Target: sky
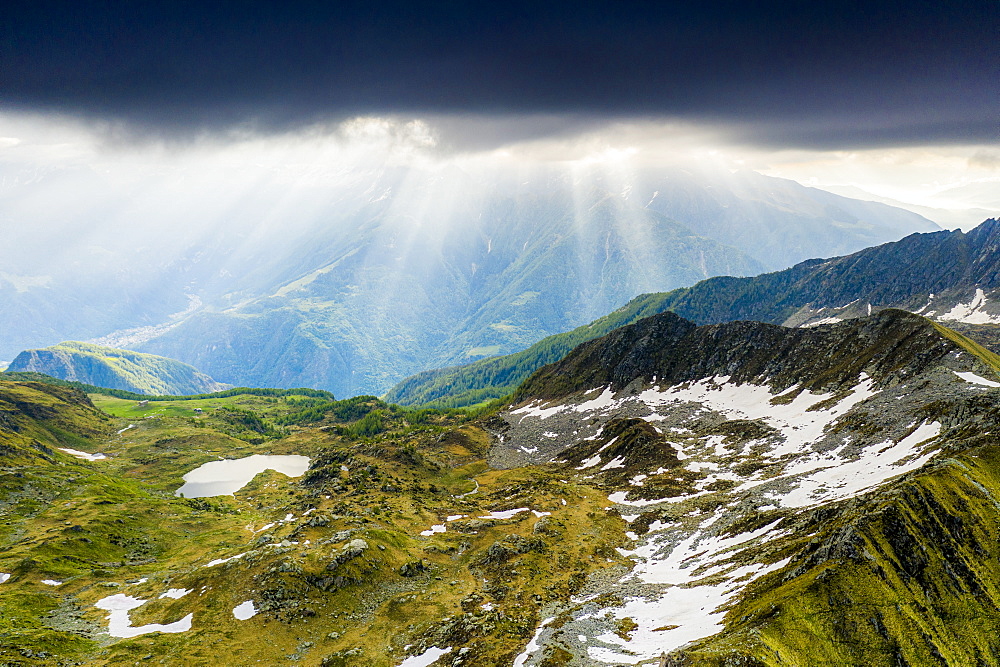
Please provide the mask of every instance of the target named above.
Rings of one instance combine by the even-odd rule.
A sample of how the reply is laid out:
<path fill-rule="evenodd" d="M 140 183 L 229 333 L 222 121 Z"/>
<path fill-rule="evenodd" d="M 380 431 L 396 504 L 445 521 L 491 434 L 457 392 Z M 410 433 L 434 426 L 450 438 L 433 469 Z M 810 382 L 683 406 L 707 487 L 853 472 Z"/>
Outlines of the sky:
<path fill-rule="evenodd" d="M 870 0 L 865 2 L 407 2 L 188 2 L 152 3 L 37 0 L 7 7 L 0 31 L 0 163 L 46 168 L 69 161 L 131 161 L 153 169 L 166 153 L 249 152 L 262 146 L 299 160 L 329 160 L 329 140 L 368 150 L 374 135 L 392 159 L 468 156 L 481 160 L 628 160 L 646 164 L 706 159 L 729 169 L 748 168 L 818 186 L 950 211 L 967 210 L 969 222 L 991 207 L 989 188 L 1000 185 L 1000 10 L 995 0 L 943 2 Z M 309 140 L 324 137 L 311 156 Z"/>

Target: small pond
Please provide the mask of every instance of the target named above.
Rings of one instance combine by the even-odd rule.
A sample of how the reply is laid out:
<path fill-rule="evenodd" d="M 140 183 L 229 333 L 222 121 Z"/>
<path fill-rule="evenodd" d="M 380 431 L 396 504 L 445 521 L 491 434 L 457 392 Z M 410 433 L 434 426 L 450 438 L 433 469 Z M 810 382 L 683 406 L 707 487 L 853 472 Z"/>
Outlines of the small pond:
<path fill-rule="evenodd" d="M 191 498 L 206 497 L 222 495 L 232 495 L 252 480 L 257 474 L 270 469 L 291 477 L 299 477 L 307 470 L 310 462 L 309 457 L 298 455 L 254 455 L 240 459 L 212 461 L 202 465 L 183 476 L 185 483 L 176 491 L 175 495 Z"/>

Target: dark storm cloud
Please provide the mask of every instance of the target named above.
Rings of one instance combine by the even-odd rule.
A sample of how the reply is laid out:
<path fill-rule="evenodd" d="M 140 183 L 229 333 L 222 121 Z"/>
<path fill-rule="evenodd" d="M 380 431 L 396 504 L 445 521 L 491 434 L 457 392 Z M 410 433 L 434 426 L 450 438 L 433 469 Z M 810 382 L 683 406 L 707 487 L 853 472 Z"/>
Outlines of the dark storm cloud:
<path fill-rule="evenodd" d="M 542 118 L 526 131 L 523 123 L 510 123 L 509 133 L 538 132 L 547 118 L 570 117 L 585 125 L 604 118 L 671 117 L 729 124 L 749 140 L 820 145 L 898 143 L 917 141 L 996 141 L 999 68 L 997 1 L 953 2 L 574 2 L 374 2 L 284 3 L 246 2 L 23 2 L 7 9 L 0 26 L 0 103 L 6 109 L 59 112 L 121 119 L 133 124 L 170 131 L 227 127 L 238 124 L 277 129 L 353 115 L 377 113 L 460 114 Z"/>

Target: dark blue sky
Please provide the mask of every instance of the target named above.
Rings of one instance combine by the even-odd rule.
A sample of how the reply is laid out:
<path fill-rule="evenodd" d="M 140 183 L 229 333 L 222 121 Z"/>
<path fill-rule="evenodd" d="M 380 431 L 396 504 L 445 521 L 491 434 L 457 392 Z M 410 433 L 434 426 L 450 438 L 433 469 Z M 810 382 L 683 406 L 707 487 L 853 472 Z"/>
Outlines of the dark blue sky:
<path fill-rule="evenodd" d="M 819 146 L 897 144 L 920 142 L 997 142 L 1000 122 L 1000 4 L 995 0 L 963 2 L 724 2 L 328 2 L 44 2 L 9 3 L 0 22 L 0 108 L 113 118 L 169 132 L 222 128 L 242 122 L 281 129 L 300 124 L 366 113 L 527 115 L 553 114 L 588 122 L 617 117 L 685 118 L 739 127 L 749 140 Z"/>

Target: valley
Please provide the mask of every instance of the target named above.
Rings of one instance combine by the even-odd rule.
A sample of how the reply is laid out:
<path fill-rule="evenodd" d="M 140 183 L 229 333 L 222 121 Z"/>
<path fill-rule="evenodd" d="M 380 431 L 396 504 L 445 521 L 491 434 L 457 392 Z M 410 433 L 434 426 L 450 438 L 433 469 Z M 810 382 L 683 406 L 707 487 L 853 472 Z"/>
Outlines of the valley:
<path fill-rule="evenodd" d="M 0 667 L 1000 667 L 1000 143 L 997 128 L 1000 14 L 998 2 L 427 2 L 52 2 L 5 4 L 0 50 Z"/>

